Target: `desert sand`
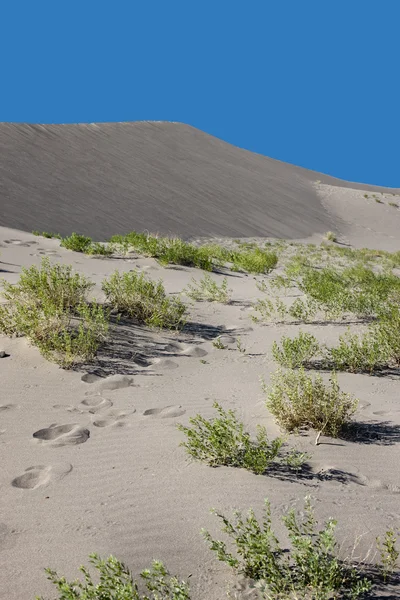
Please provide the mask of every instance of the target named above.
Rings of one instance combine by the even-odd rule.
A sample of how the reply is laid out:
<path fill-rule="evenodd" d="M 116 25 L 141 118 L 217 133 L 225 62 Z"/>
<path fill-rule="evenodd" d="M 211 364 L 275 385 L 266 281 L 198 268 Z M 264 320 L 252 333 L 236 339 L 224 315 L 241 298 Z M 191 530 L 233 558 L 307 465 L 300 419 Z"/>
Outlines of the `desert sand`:
<path fill-rule="evenodd" d="M 199 533 L 203 526 L 219 538 L 220 524 L 210 512 L 211 507 L 230 515 L 233 508 L 262 510 L 264 498 L 270 498 L 273 516 L 282 515 L 289 506 L 302 507 L 305 495 L 313 497 L 318 518 L 336 517 L 343 553 L 351 552 L 355 538 L 360 536 L 356 552 L 361 558 L 372 552 L 376 536 L 400 523 L 400 383 L 398 378 L 339 373 L 341 389 L 355 394 L 360 403 L 355 419 L 369 425 L 371 434 L 355 442 L 321 437 L 320 445 L 314 446 L 315 435 L 290 436 L 290 444 L 312 455 L 308 476 L 258 476 L 241 469 L 215 468 L 188 461 L 176 423 L 187 424 L 193 415 L 214 416 L 213 401 L 235 410 L 252 432 L 257 424 L 265 425 L 272 438 L 280 431 L 265 407 L 259 376 L 268 381 L 276 366 L 271 359 L 270 346 L 284 335 L 297 335 L 298 325 L 261 325 L 251 322 L 252 302 L 261 296 L 255 284 L 265 277 L 229 272 L 211 274 L 219 284 L 226 275 L 233 297 L 229 305 L 189 301 L 189 325 L 180 333 L 162 332 L 127 324 L 116 329 L 94 364 L 66 371 L 45 360 L 24 338 L 12 339 L 0 336 L 0 348 L 8 355 L 0 360 L 0 555 L 0 597 L 9 600 L 31 600 L 36 595 L 55 596 L 42 569 L 49 566 L 72 579 L 90 552 L 119 557 L 136 574 L 155 558 L 163 560 L 172 572 L 190 580 L 193 600 L 220 600 L 233 580 L 230 570 L 214 557 Z M 169 294 L 179 294 L 192 278 L 201 279 L 202 271 L 185 267 L 161 267 L 154 259 L 135 256 L 123 259 L 90 257 L 60 248 L 59 240 L 36 237 L 29 232 L 34 229 L 91 234 L 97 240 L 132 229 L 175 234 L 195 239 L 284 237 L 319 243 L 328 228 L 338 233 L 340 244 L 400 251 L 400 210 L 389 206 L 389 190 L 347 184 L 237 149 L 184 125 L 139 123 L 126 125 L 48 126 L 0 125 L 1 185 L 0 278 L 17 283 L 22 267 L 40 264 L 42 257 L 71 266 L 96 283 L 95 296 L 102 299 L 101 280 L 115 270 L 138 269 L 163 282 Z M 343 329 L 339 324 L 301 326 L 325 343 L 335 343 Z M 381 195 L 383 204 L 364 198 L 365 189 Z M 211 342 L 219 335 L 227 348 L 218 350 Z M 247 352 L 237 350 L 238 336 Z"/>

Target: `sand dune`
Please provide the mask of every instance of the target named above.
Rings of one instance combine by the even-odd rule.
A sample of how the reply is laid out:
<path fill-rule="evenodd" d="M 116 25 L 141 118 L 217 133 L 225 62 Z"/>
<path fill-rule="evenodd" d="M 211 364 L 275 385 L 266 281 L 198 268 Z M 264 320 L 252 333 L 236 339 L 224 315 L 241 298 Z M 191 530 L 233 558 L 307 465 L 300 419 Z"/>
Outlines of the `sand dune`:
<path fill-rule="evenodd" d="M 0 225 L 27 231 L 36 229 L 68 234 L 75 230 L 101 241 L 114 234 L 137 230 L 149 230 L 154 233 L 179 235 L 186 238 L 202 236 L 305 238 L 329 230 L 340 231 L 343 224 L 340 214 L 327 210 L 314 186 L 315 181 L 334 186 L 373 190 L 378 188 L 351 184 L 240 149 L 185 124 L 160 122 L 60 125 L 0 124 Z"/>

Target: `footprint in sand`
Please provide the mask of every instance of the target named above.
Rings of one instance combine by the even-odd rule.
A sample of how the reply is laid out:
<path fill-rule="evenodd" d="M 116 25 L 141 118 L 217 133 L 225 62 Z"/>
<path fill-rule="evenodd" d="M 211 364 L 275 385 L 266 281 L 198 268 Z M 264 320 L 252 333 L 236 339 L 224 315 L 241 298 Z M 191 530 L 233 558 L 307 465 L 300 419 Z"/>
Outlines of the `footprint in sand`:
<path fill-rule="evenodd" d="M 176 362 L 170 359 L 155 359 L 152 366 L 160 370 L 170 370 L 178 368 L 179 366 Z"/>
<path fill-rule="evenodd" d="M 160 408 L 153 408 L 145 410 L 143 414 L 145 416 L 155 416 L 159 418 L 172 418 L 180 416 L 185 414 L 186 410 L 180 405 L 173 405 Z"/>
<path fill-rule="evenodd" d="M 10 404 L 6 404 L 4 405 L 0 405 L 0 412 L 6 412 L 14 410 L 20 407 L 17 406 L 19 405 Z"/>
<path fill-rule="evenodd" d="M 81 377 L 81 379 L 84 383 L 95 384 L 96 391 L 110 391 L 129 387 L 133 385 L 133 377 L 128 376 L 124 375 L 112 375 L 105 378 L 101 378 L 95 375 L 91 374 L 86 374 Z"/>
<path fill-rule="evenodd" d="M 81 427 L 76 424 L 72 424 L 58 425 L 54 424 L 47 428 L 36 431 L 33 435 L 34 438 L 39 440 L 44 443 L 48 442 L 55 446 L 60 446 L 77 445 L 86 442 L 90 436 L 90 432 L 88 429 Z"/>
<path fill-rule="evenodd" d="M 103 415 L 98 415 L 92 422 L 95 427 L 101 428 L 108 427 L 114 425 L 121 427 L 126 426 L 126 418 L 136 412 L 136 409 L 133 409 L 129 411 L 121 411 L 115 410 L 109 411 Z"/>
<path fill-rule="evenodd" d="M 113 402 L 100 396 L 95 396 L 87 398 L 81 402 L 78 406 L 78 410 L 84 412 L 88 412 L 91 414 L 95 414 L 101 411 L 113 407 Z"/>
<path fill-rule="evenodd" d="M 26 469 L 22 475 L 18 476 L 12 480 L 11 485 L 16 488 L 32 490 L 49 484 L 50 483 L 61 479 L 71 472 L 73 467 L 69 464 L 53 466 L 45 466 L 41 465 L 37 466 L 32 466 Z"/>
<path fill-rule="evenodd" d="M 182 355 L 187 356 L 198 358 L 200 358 L 205 356 L 209 353 L 204 349 L 199 346 L 190 346 L 189 348 L 185 349 L 182 353 Z"/>

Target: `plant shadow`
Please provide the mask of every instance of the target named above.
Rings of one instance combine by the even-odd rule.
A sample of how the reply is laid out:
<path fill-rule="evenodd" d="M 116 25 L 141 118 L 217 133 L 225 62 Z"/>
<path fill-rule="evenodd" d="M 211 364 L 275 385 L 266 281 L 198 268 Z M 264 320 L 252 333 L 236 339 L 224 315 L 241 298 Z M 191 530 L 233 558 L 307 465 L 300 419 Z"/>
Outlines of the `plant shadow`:
<path fill-rule="evenodd" d="M 353 422 L 347 425 L 343 430 L 341 435 L 341 439 L 355 443 L 369 445 L 391 446 L 400 442 L 400 426 L 396 425 L 389 421 L 383 421 L 381 422 Z"/>
<path fill-rule="evenodd" d="M 166 330 L 153 329 L 136 323 L 130 320 L 111 316 L 108 339 L 99 347 L 95 361 L 75 365 L 73 369 L 80 372 L 84 372 L 102 377 L 118 374 L 131 375 L 161 376 L 162 375 L 149 369 L 158 359 L 178 357 L 185 357 L 184 353 L 179 345 L 198 345 L 205 341 L 214 339 L 223 334 L 232 334 L 232 330 L 219 326 L 194 322 L 187 323 L 181 331 L 173 332 Z M 188 359 L 191 354 L 187 354 Z"/>

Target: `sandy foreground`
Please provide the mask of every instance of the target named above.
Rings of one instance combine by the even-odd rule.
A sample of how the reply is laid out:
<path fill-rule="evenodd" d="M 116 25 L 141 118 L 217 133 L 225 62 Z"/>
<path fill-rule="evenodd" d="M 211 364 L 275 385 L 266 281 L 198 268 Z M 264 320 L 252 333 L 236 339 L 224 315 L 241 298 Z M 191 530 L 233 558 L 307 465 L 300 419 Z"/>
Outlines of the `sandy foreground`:
<path fill-rule="evenodd" d="M 262 277 L 226 272 L 233 301 L 228 305 L 190 302 L 189 327 L 182 333 L 160 332 L 125 324 L 99 354 L 99 362 L 83 370 L 65 371 L 47 361 L 24 339 L 0 338 L 0 348 L 10 356 L 0 360 L 0 563 L 0 597 L 9 600 L 32 600 L 36 594 L 55 597 L 43 571 L 48 565 L 72 579 L 91 552 L 119 557 L 136 574 L 155 558 L 165 562 L 170 571 L 190 580 L 194 600 L 221 600 L 232 577 L 229 569 L 216 560 L 199 533 L 203 526 L 219 538 L 220 522 L 209 511 L 213 507 L 230 516 L 233 508 L 262 510 L 264 498 L 271 500 L 272 512 L 278 518 L 290 506 L 302 507 L 305 495 L 312 495 L 318 518 L 338 518 L 338 533 L 344 556 L 352 550 L 355 537 L 359 540 L 354 554 L 364 558 L 374 546 L 375 537 L 390 527 L 398 528 L 400 521 L 400 381 L 396 378 L 340 373 L 339 380 L 342 390 L 356 394 L 360 401 L 356 420 L 369 425 L 369 435 L 357 442 L 321 438 L 321 445 L 314 446 L 315 435 L 290 437 L 289 444 L 312 454 L 310 476 L 259 476 L 234 468 L 213 468 L 189 461 L 179 444 L 183 437 L 174 424 L 185 423 L 198 412 L 207 417 L 214 415 L 213 400 L 234 409 L 252 432 L 258 423 L 266 426 L 272 438 L 280 432 L 264 405 L 259 376 L 267 380 L 276 367 L 269 354 L 273 341 L 298 332 L 298 326 L 253 324 L 251 303 L 261 296 L 255 285 Z M 94 280 L 99 298 L 101 280 L 114 271 L 144 270 L 154 279 L 162 278 L 168 293 L 179 294 L 192 278 L 201 279 L 202 271 L 181 267 L 164 268 L 149 258 L 97 259 L 61 249 L 58 242 L 15 230 L 0 228 L 0 278 L 16 283 L 22 267 L 39 264 L 43 256 L 68 265 Z M 363 191 L 319 185 L 318 191 L 325 209 L 340 220 L 342 243 L 392 250 L 400 250 L 400 210 L 363 198 Z M 320 342 L 335 343 L 345 327 L 330 324 L 300 327 L 315 334 Z M 227 349 L 216 349 L 212 342 L 220 334 Z M 237 350 L 238 337 L 247 352 L 243 354 Z M 211 275 L 220 283 L 225 275 Z"/>

